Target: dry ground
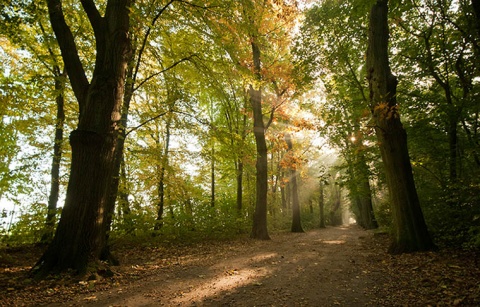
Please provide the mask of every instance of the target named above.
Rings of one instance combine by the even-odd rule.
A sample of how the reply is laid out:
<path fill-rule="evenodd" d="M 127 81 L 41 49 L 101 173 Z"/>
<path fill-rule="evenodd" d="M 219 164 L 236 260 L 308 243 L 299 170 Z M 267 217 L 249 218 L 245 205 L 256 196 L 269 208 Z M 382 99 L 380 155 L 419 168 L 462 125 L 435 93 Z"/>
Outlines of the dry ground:
<path fill-rule="evenodd" d="M 272 241 L 259 241 L 244 239 L 227 242 L 211 242 L 179 247 L 146 247 L 136 246 L 117 250 L 123 265 L 113 268 L 115 276 L 96 280 L 75 280 L 60 277 L 40 282 L 29 280 L 25 274 L 29 266 L 35 262 L 35 255 L 25 255 L 23 266 L 11 259 L 21 257 L 20 251 L 9 251 L 10 265 L 0 263 L 0 305 L 9 306 L 426 306 L 449 305 L 480 306 L 480 271 L 474 253 L 447 251 L 392 256 L 385 253 L 388 241 L 385 235 L 375 235 L 356 226 L 312 230 L 306 233 L 290 233 L 272 234 Z"/>

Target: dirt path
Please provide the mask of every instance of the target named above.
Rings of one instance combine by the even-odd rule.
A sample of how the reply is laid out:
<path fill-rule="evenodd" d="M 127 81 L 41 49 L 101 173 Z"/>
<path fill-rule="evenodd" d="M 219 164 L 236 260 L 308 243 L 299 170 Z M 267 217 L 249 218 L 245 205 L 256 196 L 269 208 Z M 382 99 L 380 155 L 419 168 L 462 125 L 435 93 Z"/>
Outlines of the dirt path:
<path fill-rule="evenodd" d="M 208 250 L 199 257 L 186 257 L 177 264 L 157 269 L 154 263 L 150 264 L 150 269 L 156 272 L 135 282 L 110 289 L 106 291 L 77 296 L 69 305 L 78 306 L 308 306 L 366 306 L 372 301 L 372 292 L 381 274 L 369 271 L 368 267 L 375 255 L 363 246 L 361 241 L 372 235 L 354 226 L 348 227 L 331 227 L 302 234 L 285 233 L 273 236 L 271 241 L 257 241 L 249 240 L 241 244 L 218 250 Z M 48 306 L 66 306 L 64 302 L 60 304 L 51 304 Z M 144 270 L 149 271 L 148 266 Z"/>
<path fill-rule="evenodd" d="M 104 278 L 81 280 L 68 274 L 52 276 L 46 280 L 36 281 L 29 279 L 28 271 L 41 254 L 41 250 L 36 247 L 6 250 L 0 257 L 0 306 L 222 306 L 451 306 L 480 306 L 480 254 L 476 251 L 464 251 L 455 249 L 409 254 L 387 255 L 388 235 L 374 235 L 355 226 L 345 227 L 330 227 L 300 234 L 290 233 L 272 234 L 272 241 L 257 241 L 246 238 L 229 241 L 212 241 L 170 246 L 137 240 L 129 244 L 123 240 L 113 251 L 120 257 L 121 265 L 113 268 L 113 276 L 98 271 Z"/>

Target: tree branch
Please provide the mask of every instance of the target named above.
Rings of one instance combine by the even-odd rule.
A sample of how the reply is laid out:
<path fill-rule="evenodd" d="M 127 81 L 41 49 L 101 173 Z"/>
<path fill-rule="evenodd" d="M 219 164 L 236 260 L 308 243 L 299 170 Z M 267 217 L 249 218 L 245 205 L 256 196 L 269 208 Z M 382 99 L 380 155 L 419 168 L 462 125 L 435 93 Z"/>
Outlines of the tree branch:
<path fill-rule="evenodd" d="M 85 72 L 79 57 L 72 33 L 65 20 L 60 0 L 47 0 L 49 14 L 52 27 L 56 36 L 70 81 L 75 95 L 79 104 L 80 114 L 83 111 L 86 100 L 86 96 L 89 85 Z"/>
<path fill-rule="evenodd" d="M 102 29 L 101 24 L 102 26 L 102 18 L 100 14 L 93 1 L 94 0 L 81 0 L 81 3 L 88 17 L 94 31 L 95 35 L 96 39 L 97 38 L 101 37 Z"/>
<path fill-rule="evenodd" d="M 134 88 L 133 90 L 135 91 L 137 90 L 147 82 L 151 79 L 172 69 L 181 63 L 185 61 L 189 60 L 195 56 L 197 55 L 195 54 L 193 54 L 180 60 L 174 63 L 170 66 L 156 73 L 151 75 L 146 78 L 135 87 Z"/>
<path fill-rule="evenodd" d="M 164 112 L 159 114 L 147 120 L 136 126 L 131 128 L 127 133 L 126 131 L 125 137 L 126 137 L 132 132 L 144 126 L 150 122 L 151 122 L 165 115 L 171 111 L 166 111 Z"/>
<path fill-rule="evenodd" d="M 158 19 L 163 13 L 175 0 L 170 0 L 166 5 L 162 7 L 152 20 L 151 24 L 148 28 L 145 35 L 140 48 L 138 57 L 133 76 L 133 80 L 132 84 L 134 84 L 137 78 L 137 77 L 141 62 L 141 59 L 145 50 L 148 39 L 150 35 L 151 31 L 155 24 Z M 136 88 L 132 88 L 132 92 L 136 90 L 139 86 Z"/>

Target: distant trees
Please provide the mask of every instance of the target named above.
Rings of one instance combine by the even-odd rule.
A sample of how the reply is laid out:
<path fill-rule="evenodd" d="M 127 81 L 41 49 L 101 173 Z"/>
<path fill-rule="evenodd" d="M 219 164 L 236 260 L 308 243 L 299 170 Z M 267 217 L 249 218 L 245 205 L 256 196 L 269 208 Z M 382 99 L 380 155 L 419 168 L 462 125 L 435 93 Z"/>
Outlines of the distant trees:
<path fill-rule="evenodd" d="M 314 6 L 306 12 L 306 17 L 301 34 L 297 40 L 295 49 L 298 59 L 308 76 L 313 79 L 317 78 L 321 80 L 327 100 L 321 107 L 319 117 L 326 123 L 320 130 L 329 136 L 329 142 L 338 149 L 345 162 L 344 166 L 347 170 L 347 175 L 344 179 L 353 212 L 357 221 L 363 228 L 370 229 L 378 227 L 372 205 L 372 189 L 370 183 L 372 171 L 371 162 L 374 155 L 372 146 L 367 145 L 373 141 L 368 127 L 368 96 L 363 57 L 366 47 L 368 7 L 364 1 L 347 1 L 340 6 L 334 1 L 325 1 L 322 5 Z"/>

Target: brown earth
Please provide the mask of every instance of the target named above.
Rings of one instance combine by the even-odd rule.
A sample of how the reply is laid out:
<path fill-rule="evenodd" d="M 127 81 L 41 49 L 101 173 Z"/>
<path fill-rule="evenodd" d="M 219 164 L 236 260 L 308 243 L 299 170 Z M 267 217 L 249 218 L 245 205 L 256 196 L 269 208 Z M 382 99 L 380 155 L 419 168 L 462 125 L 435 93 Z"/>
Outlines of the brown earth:
<path fill-rule="evenodd" d="M 300 233 L 288 233 L 272 234 L 271 241 L 257 241 L 249 239 L 242 239 L 226 242 L 210 242 L 178 247 L 149 247 L 133 246 L 117 250 L 123 265 L 113 268 L 114 276 L 87 280 L 75 280 L 65 277 L 36 282 L 26 278 L 27 263 L 7 266 L 0 264 L 2 275 L 0 279 L 0 305 L 5 306 L 426 306 L 449 305 L 473 306 L 480 305 L 480 270 L 474 253 L 443 251 L 392 256 L 385 253 L 388 242 L 385 235 L 375 235 L 356 226 L 343 227 L 332 227 Z M 24 258 L 34 262 L 36 254 Z M 10 257 L 21 257 L 10 250 Z"/>

